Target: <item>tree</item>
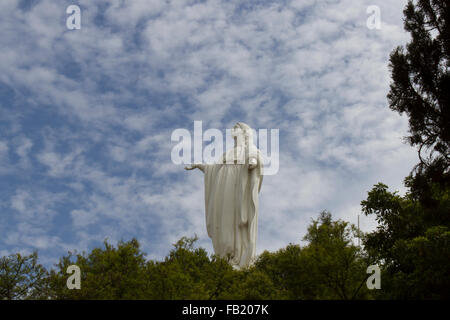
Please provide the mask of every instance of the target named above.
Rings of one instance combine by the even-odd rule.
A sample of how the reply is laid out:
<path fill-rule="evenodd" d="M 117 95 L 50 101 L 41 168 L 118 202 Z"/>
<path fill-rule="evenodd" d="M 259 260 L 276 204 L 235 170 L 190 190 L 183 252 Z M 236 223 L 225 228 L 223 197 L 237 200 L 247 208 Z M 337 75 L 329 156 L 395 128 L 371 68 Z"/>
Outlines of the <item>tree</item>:
<path fill-rule="evenodd" d="M 238 271 L 234 271 L 232 275 L 232 280 L 229 287 L 223 291 L 219 298 L 219 299 L 236 300 L 234 299 L 245 300 L 260 300 L 283 299 L 278 288 L 268 274 L 257 268 L 252 267 Z"/>
<path fill-rule="evenodd" d="M 308 261 L 304 257 L 303 250 L 300 245 L 291 243 L 284 248 L 282 248 L 275 252 L 271 252 L 265 251 L 260 255 L 255 263 L 255 268 L 267 274 L 273 283 L 275 283 L 279 292 L 278 299 L 294 299 L 298 300 L 315 298 L 318 292 L 316 284 L 311 276 L 311 269 L 308 265 Z"/>
<path fill-rule="evenodd" d="M 389 104 L 391 109 L 400 113 L 406 113 L 409 119 L 409 128 L 410 134 L 407 139 L 411 146 L 417 146 L 420 162 L 415 168 L 416 178 L 409 181 L 412 188 L 422 197 L 423 202 L 427 202 L 431 186 L 435 182 L 448 186 L 450 182 L 450 74 L 450 2 L 446 0 L 419 0 L 416 5 L 410 0 L 404 11 L 404 29 L 411 34 L 411 40 L 405 47 L 399 46 L 391 53 L 390 64 L 393 79 L 388 96 Z M 428 150 L 428 156 L 424 155 Z"/>
<path fill-rule="evenodd" d="M 363 211 L 366 215 L 375 215 L 378 225 L 375 231 L 364 236 L 363 243 L 370 256 L 374 258 L 376 262 L 383 265 L 382 277 L 384 285 L 380 298 L 411 299 L 420 299 L 449 298 L 450 278 L 448 271 L 450 267 L 450 230 L 448 226 L 448 215 L 450 206 L 450 193 L 448 189 L 445 193 L 440 189 L 435 189 L 432 197 L 438 204 L 436 208 L 432 210 L 423 206 L 421 202 L 409 193 L 402 197 L 395 192 L 389 192 L 386 185 L 379 183 L 368 194 L 367 199 L 361 202 Z M 439 224 L 446 221 L 447 224 Z"/>
<path fill-rule="evenodd" d="M 62 257 L 57 265 L 58 270 L 52 270 L 50 274 L 50 285 L 52 289 L 53 298 L 58 299 L 137 299 L 142 297 L 146 287 L 144 272 L 145 261 L 144 254 L 140 249 L 139 243 L 135 238 L 127 242 L 120 241 L 116 248 L 105 240 L 103 248 L 95 248 L 88 254 L 74 254 L 70 252 L 67 256 Z M 66 282 L 69 275 L 66 272 L 68 266 L 73 264 L 78 266 L 81 271 L 81 290 L 68 290 Z"/>
<path fill-rule="evenodd" d="M 368 293 L 365 283 L 368 276 L 366 270 L 369 264 L 369 261 L 360 248 L 353 244 L 353 238 L 359 234 L 355 226 L 341 220 L 332 221 L 331 213 L 323 210 L 317 220 L 313 220 L 304 239 L 309 242 L 306 251 L 314 263 L 312 265 L 315 272 L 317 281 L 324 284 L 325 289 L 324 293 L 326 298 L 339 299 L 360 299 L 368 297 Z"/>
<path fill-rule="evenodd" d="M 365 237 L 363 243 L 370 256 L 383 265 L 382 276 L 384 285 L 380 298 L 408 298 L 421 299 L 448 298 L 448 289 L 450 285 L 450 277 L 447 272 L 450 268 L 448 259 L 450 248 L 449 238 L 450 218 L 450 103 L 450 3 L 445 0 L 419 0 L 414 2 L 410 0 L 404 10 L 404 29 L 411 34 L 411 41 L 404 47 L 398 47 L 391 53 L 390 66 L 392 73 L 392 82 L 388 96 L 390 109 L 402 113 L 406 113 L 409 119 L 409 135 L 406 140 L 412 145 L 418 148 L 419 162 L 405 181 L 407 192 L 403 197 L 394 192 L 389 192 L 387 186 L 381 183 L 375 185 L 361 204 L 365 215 L 374 215 L 378 223 L 377 229 Z"/>
<path fill-rule="evenodd" d="M 150 261 L 147 266 L 146 274 L 149 282 L 149 290 L 147 296 L 152 299 L 208 299 L 210 293 L 207 279 L 208 275 L 205 272 L 210 262 L 207 252 L 202 248 L 195 248 L 195 244 L 197 237 L 191 238 L 183 237 L 174 244 L 174 248 L 170 252 L 163 262 L 156 262 Z"/>
<path fill-rule="evenodd" d="M 195 236 L 190 238 L 184 236 L 174 244 L 174 248 L 170 251 L 168 256 L 162 261 L 149 261 L 147 264 L 146 274 L 149 285 L 145 297 L 147 299 L 232 299 L 241 293 L 234 291 L 233 287 L 239 279 L 238 272 L 232 269 L 231 265 L 224 259 L 215 255 L 209 256 L 204 248 L 196 248 L 195 243 L 199 239 Z"/>
<path fill-rule="evenodd" d="M 37 252 L 33 252 L 32 254 L 23 256 L 19 253 L 6 256 L 0 258 L 0 300 L 12 300 L 35 299 L 48 299 L 47 273 L 46 269 L 38 263 L 38 256 Z"/>
<path fill-rule="evenodd" d="M 128 242 L 119 242 L 116 248 L 105 240 L 103 248 L 95 248 L 88 254 L 76 254 L 70 253 L 60 259 L 57 270 L 51 270 L 50 277 L 51 297 L 55 299 L 221 299 L 224 295 L 229 295 L 229 289 L 236 280 L 236 273 L 226 260 L 214 256 L 209 257 L 205 249 L 194 247 L 198 237 L 191 238 L 183 237 L 175 243 L 173 248 L 163 261 L 145 260 L 138 241 L 134 239 Z M 74 264 L 81 268 L 81 290 L 69 290 L 65 284 L 69 276 L 66 272 L 67 267 Z"/>
<path fill-rule="evenodd" d="M 333 221 L 331 213 L 323 211 L 316 220 L 312 221 L 304 238 L 309 244 L 303 247 L 292 244 L 274 253 L 265 252 L 261 255 L 256 263 L 256 268 L 265 272 L 279 288 L 282 298 L 293 299 L 356 299 L 371 298 L 365 284 L 367 277 L 366 270 L 369 262 L 361 249 L 353 244 L 352 240 L 357 231 L 355 226 L 341 220 Z"/>

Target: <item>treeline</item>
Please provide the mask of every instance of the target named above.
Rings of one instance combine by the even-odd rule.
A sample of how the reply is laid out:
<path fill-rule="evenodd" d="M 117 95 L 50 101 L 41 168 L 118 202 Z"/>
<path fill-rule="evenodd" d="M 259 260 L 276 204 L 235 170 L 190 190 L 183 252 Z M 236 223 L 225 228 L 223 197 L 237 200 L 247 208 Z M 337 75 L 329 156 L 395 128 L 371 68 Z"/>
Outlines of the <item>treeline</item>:
<path fill-rule="evenodd" d="M 147 260 L 136 239 L 119 243 L 115 246 L 105 241 L 103 247 L 94 249 L 87 253 L 68 253 L 49 271 L 38 263 L 37 252 L 27 256 L 15 254 L 0 258 L 0 299 L 262 299 L 448 299 L 450 284 L 450 234 L 447 217 L 446 225 L 435 225 L 434 220 L 446 220 L 438 217 L 449 212 L 428 212 L 410 192 L 403 197 L 388 191 L 386 185 L 378 184 L 370 191 L 366 200 L 361 202 L 365 214 L 375 214 L 379 225 L 374 232 L 361 235 L 353 224 L 340 220 L 334 220 L 329 212 L 324 211 L 310 224 L 304 237 L 305 245 L 291 244 L 275 252 L 264 251 L 257 259 L 252 267 L 244 270 L 234 270 L 226 260 L 207 253 L 205 249 L 195 246 L 197 238 L 181 238 L 162 261 Z M 368 278 L 367 267 L 376 264 L 381 268 L 381 289 L 369 290 L 366 284 Z M 77 265 L 81 271 L 81 289 L 71 289 L 67 288 L 67 268 L 71 265 Z M 449 190 L 441 190 L 436 187 L 432 197 L 439 205 L 442 210 L 448 210 L 450 203 Z M 356 243 L 357 236 L 363 240 L 361 248 Z"/>
<path fill-rule="evenodd" d="M 62 257 L 54 269 L 48 270 L 38 263 L 37 254 L 22 256 L 18 254 L 2 257 L 0 265 L 0 299 L 7 299 L 366 299 L 376 297 L 366 288 L 368 257 L 364 250 L 353 244 L 357 229 L 348 223 L 340 220 L 334 221 L 330 213 L 322 212 L 317 219 L 312 222 L 304 239 L 308 244 L 302 247 L 297 244 L 290 244 L 286 247 L 275 252 L 263 252 L 253 266 L 244 270 L 234 270 L 226 260 L 215 256 L 211 256 L 202 248 L 195 247 L 196 237 L 180 239 L 163 261 L 146 260 L 137 240 L 133 239 L 127 242 L 119 242 L 116 247 L 105 241 L 103 248 L 96 248 L 88 253 L 72 254 Z M 67 280 L 70 275 L 66 272 L 69 265 L 77 265 L 81 271 L 81 289 L 68 289 Z"/>

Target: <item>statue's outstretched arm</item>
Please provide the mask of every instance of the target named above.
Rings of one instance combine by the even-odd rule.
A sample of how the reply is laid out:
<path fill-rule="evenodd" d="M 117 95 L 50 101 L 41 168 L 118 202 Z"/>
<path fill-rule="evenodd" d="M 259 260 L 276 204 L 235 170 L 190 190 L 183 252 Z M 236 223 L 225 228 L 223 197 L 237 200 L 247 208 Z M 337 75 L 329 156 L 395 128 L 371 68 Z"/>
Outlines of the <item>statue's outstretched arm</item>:
<path fill-rule="evenodd" d="M 197 168 L 201 170 L 203 172 L 204 172 L 205 166 L 204 164 L 192 164 L 194 165 L 187 166 L 183 169 L 188 170 L 192 170 Z"/>

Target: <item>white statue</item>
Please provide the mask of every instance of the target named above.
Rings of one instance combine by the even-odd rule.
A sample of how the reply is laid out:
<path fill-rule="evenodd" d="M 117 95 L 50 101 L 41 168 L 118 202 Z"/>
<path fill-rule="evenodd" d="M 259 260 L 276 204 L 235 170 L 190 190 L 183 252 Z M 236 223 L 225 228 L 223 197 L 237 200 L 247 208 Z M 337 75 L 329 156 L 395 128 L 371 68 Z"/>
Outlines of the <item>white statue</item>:
<path fill-rule="evenodd" d="M 263 178 L 263 162 L 260 152 L 253 143 L 252 129 L 242 122 L 238 122 L 231 131 L 234 138 L 234 148 L 225 152 L 217 164 L 195 164 L 184 169 L 191 170 L 197 168 L 204 172 L 205 186 L 205 197 L 206 223 L 208 235 L 212 240 L 215 253 L 220 256 L 228 259 L 235 269 L 251 266 L 255 257 L 256 249 L 258 213 L 258 194 L 260 190 Z"/>

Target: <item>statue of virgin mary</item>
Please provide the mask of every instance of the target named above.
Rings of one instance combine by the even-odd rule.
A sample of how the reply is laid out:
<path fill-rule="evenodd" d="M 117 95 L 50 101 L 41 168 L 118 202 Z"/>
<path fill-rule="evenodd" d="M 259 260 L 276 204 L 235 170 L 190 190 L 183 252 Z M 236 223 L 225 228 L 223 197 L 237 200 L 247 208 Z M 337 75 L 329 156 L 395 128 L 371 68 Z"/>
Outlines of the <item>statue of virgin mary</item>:
<path fill-rule="evenodd" d="M 206 224 L 208 236 L 212 239 L 214 251 L 218 255 L 227 259 L 234 268 L 238 269 L 250 266 L 254 260 L 256 252 L 256 247 L 258 220 L 258 194 L 261 188 L 263 177 L 263 163 L 261 154 L 253 142 L 252 130 L 246 123 L 238 122 L 231 130 L 234 141 L 234 148 L 225 152 L 216 164 L 195 164 L 184 169 L 191 170 L 197 168 L 204 172 Z"/>

